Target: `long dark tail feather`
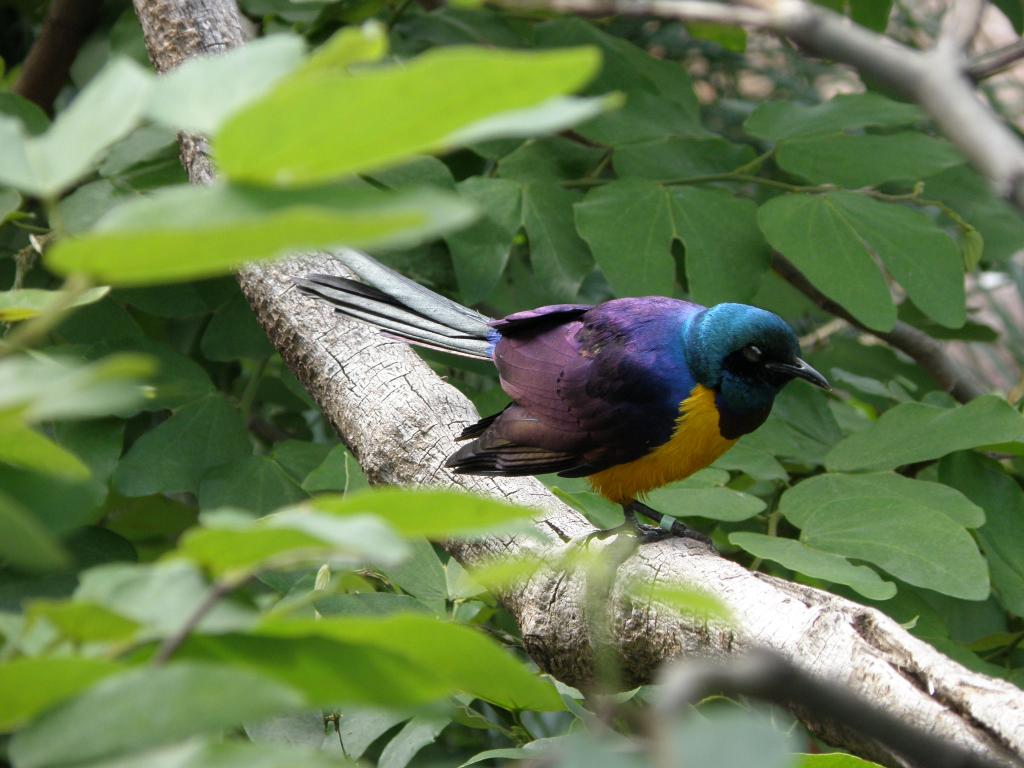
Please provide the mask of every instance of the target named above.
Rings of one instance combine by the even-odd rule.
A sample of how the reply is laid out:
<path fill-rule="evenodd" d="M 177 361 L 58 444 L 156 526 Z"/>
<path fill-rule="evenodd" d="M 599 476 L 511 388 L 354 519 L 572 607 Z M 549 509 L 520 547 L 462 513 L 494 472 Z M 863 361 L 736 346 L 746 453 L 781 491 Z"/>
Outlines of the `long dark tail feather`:
<path fill-rule="evenodd" d="M 295 281 L 296 286 L 305 292 L 330 302 L 339 313 L 377 327 L 388 337 L 458 355 L 489 360 L 493 333 L 489 318 L 433 292 L 357 252 L 344 251 L 340 260 L 359 274 L 366 283 L 332 275 L 312 274 Z"/>

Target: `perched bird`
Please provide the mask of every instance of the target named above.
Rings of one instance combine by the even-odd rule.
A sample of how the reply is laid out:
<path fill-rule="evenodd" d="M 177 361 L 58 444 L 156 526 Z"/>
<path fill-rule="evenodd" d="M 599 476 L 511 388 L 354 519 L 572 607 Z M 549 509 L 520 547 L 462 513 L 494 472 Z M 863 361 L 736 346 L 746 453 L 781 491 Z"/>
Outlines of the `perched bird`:
<path fill-rule="evenodd" d="M 716 461 L 741 436 L 763 424 L 781 387 L 798 377 L 827 390 L 827 379 L 801 359 L 798 339 L 788 324 L 773 313 L 744 304 L 725 303 L 710 307 L 663 297 L 615 299 L 594 306 L 570 304 L 547 306 L 492 319 L 439 295 L 356 251 L 343 251 L 339 257 L 361 280 L 314 274 L 295 282 L 301 290 L 331 302 L 339 313 L 379 327 L 389 338 L 495 363 L 501 386 L 513 403 L 463 430 L 457 439 L 469 441 L 447 459 L 446 466 L 463 474 L 509 476 L 556 473 L 564 477 L 587 477 L 597 493 L 624 507 L 628 521 L 636 511 L 661 522 L 666 530 L 686 531 L 669 517 L 644 505 L 640 499 L 653 489 L 684 478 Z"/>

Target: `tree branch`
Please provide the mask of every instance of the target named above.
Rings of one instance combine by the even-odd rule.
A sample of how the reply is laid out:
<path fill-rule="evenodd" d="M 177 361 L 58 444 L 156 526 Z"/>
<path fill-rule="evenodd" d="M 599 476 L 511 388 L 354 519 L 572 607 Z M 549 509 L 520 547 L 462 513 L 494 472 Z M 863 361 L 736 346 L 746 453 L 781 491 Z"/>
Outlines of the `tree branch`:
<path fill-rule="evenodd" d="M 897 321 L 892 330 L 885 332 L 870 329 L 859 321 L 844 308 L 824 295 L 790 262 L 777 252 L 773 256 L 772 267 L 776 272 L 822 309 L 875 336 L 911 357 L 944 389 L 960 402 L 967 402 L 989 391 L 981 382 L 949 357 L 943 344 L 922 331 L 903 321 Z"/>
<path fill-rule="evenodd" d="M 596 656 L 610 653 L 618 659 L 627 682 L 649 680 L 662 661 L 679 656 L 727 657 L 759 646 L 775 649 L 806 671 L 831 680 L 872 701 L 891 714 L 1007 766 L 1024 766 L 1024 693 L 1008 683 L 970 672 L 911 635 L 883 614 L 825 592 L 751 572 L 692 541 L 676 539 L 643 546 L 617 568 L 608 599 L 599 603 L 603 615 L 595 622 L 583 571 L 541 569 L 503 594 L 502 601 L 519 624 L 526 649 L 542 668 L 571 684 L 584 684 L 593 677 Z M 442 464 L 455 447 L 454 434 L 478 417 L 468 399 L 435 375 L 407 346 L 389 341 L 365 326 L 340 320 L 327 306 L 303 296 L 293 288 L 293 278 L 312 272 L 343 274 L 338 262 L 324 253 L 241 270 L 239 281 L 267 335 L 376 484 L 457 487 L 537 509 L 536 527 L 550 540 L 547 545 L 515 537 L 450 542 L 448 551 L 469 566 L 500 556 L 535 554 L 555 556 L 565 548 L 561 542 L 595 530 L 583 516 L 563 504 L 533 478 L 486 478 L 451 475 Z M 162 71 L 191 56 L 243 41 L 236 11 L 228 0 L 134 0 L 155 64 Z M 628 586 L 637 581 L 699 585 L 727 605 L 738 624 L 730 628 L 680 615 L 632 597 Z M 798 708 L 802 720 L 826 741 L 893 766 L 909 766 L 904 758 L 847 727 Z M 214 175 L 200 139 L 183 138 L 182 159 L 194 183 L 205 183 Z M 606 628 L 607 645 L 595 654 L 592 630 L 595 623 Z"/>
<path fill-rule="evenodd" d="M 967 73 L 976 83 L 1002 72 L 1011 67 L 1024 57 L 1024 37 L 1003 47 L 978 55 L 971 60 L 967 69 Z"/>
<path fill-rule="evenodd" d="M 52 113 L 54 100 L 67 80 L 71 66 L 82 44 L 97 23 L 103 3 L 102 0 L 53 0 L 42 29 L 23 64 L 22 71 L 13 89 L 15 93 L 35 103 L 47 113 Z"/>

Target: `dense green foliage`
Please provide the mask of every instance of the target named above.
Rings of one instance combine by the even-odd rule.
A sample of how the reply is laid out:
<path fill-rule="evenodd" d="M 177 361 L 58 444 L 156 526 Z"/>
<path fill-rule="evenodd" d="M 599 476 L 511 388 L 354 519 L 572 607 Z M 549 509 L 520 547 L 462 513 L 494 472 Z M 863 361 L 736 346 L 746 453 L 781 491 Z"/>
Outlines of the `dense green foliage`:
<path fill-rule="evenodd" d="M 684 65 L 695 58 L 728 81 L 743 66 L 741 33 L 617 19 L 596 22 L 468 8 L 324 0 L 248 0 L 241 5 L 267 36 L 222 58 L 191 62 L 165 78 L 150 74 L 139 27 L 129 8 L 111 2 L 105 22 L 79 54 L 53 120 L 9 91 L 0 92 L 0 286 L 0 322 L 8 323 L 0 354 L 0 723 L 7 759 L 18 768 L 76 765 L 337 765 L 340 753 L 388 767 L 536 757 L 555 750 L 577 764 L 640 765 L 631 743 L 652 691 L 591 698 L 537 674 L 521 650 L 516 627 L 484 585 L 501 574 L 469 574 L 431 541 L 523 527 L 530 511 L 451 494 L 366 490 L 361 470 L 268 343 L 229 272 L 239 263 L 305 248 L 362 246 L 425 284 L 496 315 L 541 304 L 650 294 L 753 303 L 779 312 L 804 334 L 833 326 L 807 355 L 836 385 L 832 395 L 795 384 L 783 392 L 769 421 L 711 468 L 649 500 L 710 534 L 721 552 L 750 566 L 874 605 L 950 656 L 976 670 L 1024 683 L 1024 415 L 1000 393 L 957 404 L 907 358 L 833 319 L 772 271 L 775 250 L 867 328 L 887 332 L 899 318 L 939 337 L 1021 348 L 968 316 L 964 276 L 983 269 L 1024 286 L 1011 256 L 1024 245 L 1024 223 L 930 126 L 918 108 L 869 92 L 818 102 L 811 66 L 788 60 L 766 101 L 754 101 L 726 87 L 701 106 Z M 717 707 L 685 722 L 670 737 L 692 766 L 859 766 L 853 756 L 806 755 L 811 737 L 740 707 Z M 223 179 L 211 188 L 188 187 L 177 157 L 178 129 L 206 132 Z M 489 413 L 505 401 L 485 367 L 427 357 Z M 553 490 L 605 527 L 622 515 L 579 482 L 552 478 Z M 884 27 L 889 4 L 850 1 L 857 21 Z M 726 621 L 699 593 L 654 597 Z M 4 84 L 9 90 L 24 52 L 11 47 Z M 19 30 L 39 20 L 9 11 Z"/>

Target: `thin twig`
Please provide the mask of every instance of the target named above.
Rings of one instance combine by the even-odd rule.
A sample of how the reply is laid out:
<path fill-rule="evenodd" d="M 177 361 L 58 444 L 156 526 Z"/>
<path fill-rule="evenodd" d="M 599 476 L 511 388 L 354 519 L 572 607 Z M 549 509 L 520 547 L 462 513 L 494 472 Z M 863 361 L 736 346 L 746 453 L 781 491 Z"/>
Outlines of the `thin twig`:
<path fill-rule="evenodd" d="M 967 73 L 975 82 L 979 82 L 1004 71 L 1010 68 L 1024 57 L 1024 37 L 1003 47 L 978 55 L 971 60 L 967 68 Z"/>
<path fill-rule="evenodd" d="M 226 578 L 214 584 L 210 591 L 185 622 L 175 633 L 167 637 L 158 649 L 151 662 L 155 666 L 159 666 L 167 662 L 181 646 L 209 613 L 225 597 L 242 586 L 254 577 L 255 572 L 248 571 L 240 575 L 230 578 Z"/>

